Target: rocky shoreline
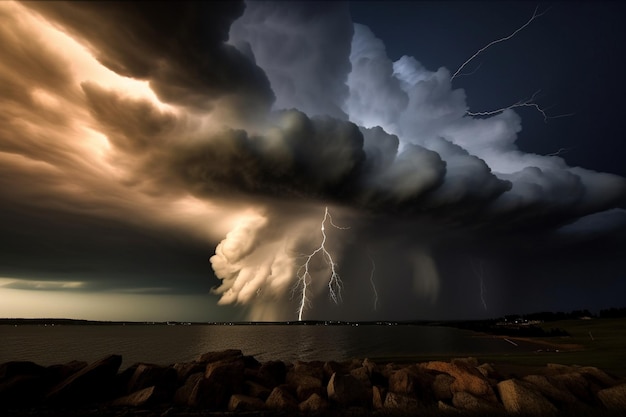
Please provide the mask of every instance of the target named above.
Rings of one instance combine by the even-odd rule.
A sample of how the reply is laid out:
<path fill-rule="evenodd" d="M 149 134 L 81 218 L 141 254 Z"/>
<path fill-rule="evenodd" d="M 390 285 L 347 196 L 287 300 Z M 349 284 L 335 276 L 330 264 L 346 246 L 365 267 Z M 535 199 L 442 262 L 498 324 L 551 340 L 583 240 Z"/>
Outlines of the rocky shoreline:
<path fill-rule="evenodd" d="M 343 362 L 294 362 L 270 361 L 262 363 L 238 350 L 204 353 L 194 361 L 167 366 L 137 363 L 120 372 L 121 356 L 111 355 L 90 364 L 78 361 L 45 367 L 31 362 L 17 361 L 0 364 L 0 414 L 4 416 L 159 416 L 249 415 L 254 416 L 287 415 L 439 415 L 444 413 L 482 415 L 626 415 L 626 381 L 594 367 L 572 366 L 549 364 L 532 374 L 505 374 L 492 364 L 480 363 L 474 358 L 467 358 L 407 364 L 386 363 L 378 364 L 368 359 Z"/>

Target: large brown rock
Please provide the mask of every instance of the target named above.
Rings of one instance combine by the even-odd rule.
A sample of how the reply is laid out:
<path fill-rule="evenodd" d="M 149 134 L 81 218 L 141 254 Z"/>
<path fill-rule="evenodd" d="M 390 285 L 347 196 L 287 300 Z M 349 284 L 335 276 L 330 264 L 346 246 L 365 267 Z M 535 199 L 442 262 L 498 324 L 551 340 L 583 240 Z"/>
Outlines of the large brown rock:
<path fill-rule="evenodd" d="M 329 400 L 338 404 L 343 407 L 352 406 L 369 407 L 371 403 L 371 399 L 365 386 L 350 374 L 344 375 L 335 373 L 331 377 L 327 386 L 327 396 Z"/>
<path fill-rule="evenodd" d="M 454 377 L 455 379 L 450 386 L 451 391 L 453 394 L 457 392 L 466 392 L 492 402 L 497 402 L 497 398 L 493 389 L 487 378 L 479 371 L 475 368 L 461 361 L 454 363 L 450 363 L 439 361 L 432 361 L 420 365 L 425 369 L 441 372 L 445 373 Z"/>
<path fill-rule="evenodd" d="M 383 408 L 390 411 L 394 413 L 398 413 L 404 415 L 415 413 L 424 407 L 420 400 L 415 397 L 410 395 L 391 392 L 388 392 L 386 396 L 384 401 Z"/>
<path fill-rule="evenodd" d="M 287 387 L 283 386 L 278 386 L 274 388 L 265 402 L 265 406 L 269 409 L 284 411 L 295 411 L 299 409 L 299 405 L 295 398 L 288 391 Z"/>
<path fill-rule="evenodd" d="M 369 371 L 366 367 L 362 366 L 357 368 L 350 371 L 349 373 L 355 378 L 360 381 L 363 385 L 367 387 L 371 387 L 372 383 L 370 379 L 370 375 Z"/>
<path fill-rule="evenodd" d="M 620 411 L 626 413 L 626 384 L 622 384 L 613 387 L 604 389 L 597 392 L 598 398 L 603 405 L 608 409 L 614 411 Z"/>
<path fill-rule="evenodd" d="M 376 385 L 372 387 L 372 407 L 376 410 L 382 409 L 384 407 L 384 403 L 387 391 L 382 387 Z"/>
<path fill-rule="evenodd" d="M 202 394 L 201 390 L 200 383 L 204 378 L 204 373 L 200 372 L 191 375 L 188 377 L 183 385 L 176 390 L 174 397 L 174 403 L 178 405 L 184 405 L 195 406 L 200 403 L 200 398 L 197 396 Z"/>
<path fill-rule="evenodd" d="M 314 393 L 304 401 L 299 404 L 299 411 L 306 413 L 319 413 L 324 411 L 329 408 L 329 404 L 327 400 L 317 393 Z"/>
<path fill-rule="evenodd" d="M 293 364 L 293 368 L 292 370 L 294 373 L 308 375 L 320 380 L 323 380 L 325 376 L 323 367 L 324 363 L 318 361 L 306 362 L 301 361 L 297 361 Z"/>
<path fill-rule="evenodd" d="M 444 373 L 441 373 L 434 376 L 434 379 L 432 385 L 432 392 L 435 400 L 448 400 L 452 399 L 452 393 L 451 386 L 455 379 L 455 378 L 448 374 Z"/>
<path fill-rule="evenodd" d="M 295 372 L 295 369 L 287 373 L 286 381 L 289 386 L 291 386 L 296 393 L 299 401 L 303 401 L 310 397 L 313 393 L 322 394 L 324 393 L 323 385 L 321 380 L 309 374 Z"/>
<path fill-rule="evenodd" d="M 221 362 L 212 362 L 207 364 L 204 379 L 197 383 L 199 403 L 198 405 L 204 408 L 215 409 L 225 408 L 232 394 L 239 394 L 243 392 L 244 372 L 244 363 L 242 358 L 237 360 Z"/>
<path fill-rule="evenodd" d="M 228 410 L 232 412 L 251 411 L 256 411 L 261 410 L 265 407 L 265 403 L 261 399 L 240 394 L 233 394 L 230 398 L 228 404 Z"/>
<path fill-rule="evenodd" d="M 75 373 L 58 384 L 50 390 L 46 397 L 47 401 L 55 404 L 59 403 L 78 404 L 93 401 L 107 399 L 113 394 L 114 380 L 123 358 L 119 355 L 110 355 L 95 362 Z"/>
<path fill-rule="evenodd" d="M 142 364 L 144 363 L 138 365 L 127 384 L 126 390 L 129 394 L 152 386 L 156 386 L 163 391 L 173 392 L 176 388 L 177 384 L 178 376 L 175 369 L 171 367 L 164 367 L 152 364 Z"/>
<path fill-rule="evenodd" d="M 204 372 L 206 368 L 206 364 L 198 362 L 187 362 L 185 363 L 178 363 L 174 364 L 173 368 L 177 374 L 177 381 L 178 385 L 184 384 L 184 383 L 190 375 L 200 372 Z"/>
<path fill-rule="evenodd" d="M 484 398 L 473 395 L 469 392 L 458 391 L 453 393 L 452 402 L 453 406 L 457 409 L 467 411 L 474 413 L 496 413 L 502 410 L 501 404 L 491 401 L 485 400 Z"/>
<path fill-rule="evenodd" d="M 33 362 L 29 361 L 13 361 L 0 364 L 0 380 L 7 379 L 17 376 L 31 375 L 32 376 L 42 376 L 46 373 L 46 368 Z"/>
<path fill-rule="evenodd" d="M 555 406 L 549 401 L 537 390 L 533 389 L 532 385 L 513 379 L 509 379 L 498 383 L 497 387 L 503 404 L 507 412 L 512 413 L 524 413 L 530 415 L 541 415 L 539 416 L 554 414 L 557 410 Z"/>
<path fill-rule="evenodd" d="M 114 400 L 111 404 L 113 406 L 125 406 L 132 407 L 149 406 L 155 404 L 163 399 L 163 395 L 160 393 L 158 388 L 154 386 L 151 386 L 132 393 L 123 397 Z"/>
<path fill-rule="evenodd" d="M 46 372 L 47 378 L 55 384 L 67 378 L 77 372 L 88 366 L 88 362 L 74 360 L 63 364 L 57 364 L 46 367 Z"/>
<path fill-rule="evenodd" d="M 261 364 L 257 374 L 258 381 L 267 387 L 272 388 L 282 384 L 285 382 L 287 372 L 287 368 L 285 363 L 281 361 L 269 361 Z"/>
<path fill-rule="evenodd" d="M 246 395 L 261 399 L 261 400 L 265 401 L 270 394 L 272 390 L 254 381 L 245 380 L 244 385 L 244 392 Z"/>
<path fill-rule="evenodd" d="M 553 380 L 553 378 L 542 375 L 527 375 L 521 379 L 533 385 L 535 389 L 556 405 L 560 407 L 572 408 L 582 404 L 579 399 L 570 392 L 564 384 Z"/>
<path fill-rule="evenodd" d="M 589 382 L 579 372 L 570 372 L 568 373 L 558 373 L 551 377 L 551 379 L 560 385 L 565 387 L 575 396 L 580 400 L 591 405 L 595 402 L 595 397 L 591 391 Z"/>
<path fill-rule="evenodd" d="M 432 391 L 432 387 L 435 377 L 416 366 L 412 366 L 410 367 L 402 368 L 392 373 L 389 378 L 388 383 L 389 391 L 400 394 L 406 394 L 410 396 L 417 397 L 423 402 L 428 403 L 433 401 Z"/>

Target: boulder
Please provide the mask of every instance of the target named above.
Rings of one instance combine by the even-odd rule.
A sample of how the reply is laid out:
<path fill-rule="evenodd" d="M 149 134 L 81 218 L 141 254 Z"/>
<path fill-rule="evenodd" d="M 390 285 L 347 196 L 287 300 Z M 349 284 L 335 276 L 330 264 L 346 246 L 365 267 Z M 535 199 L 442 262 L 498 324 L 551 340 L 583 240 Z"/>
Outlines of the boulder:
<path fill-rule="evenodd" d="M 187 363 L 177 363 L 173 365 L 173 368 L 177 374 L 177 384 L 180 385 L 184 384 L 184 383 L 190 375 L 200 372 L 204 372 L 206 368 L 206 364 L 201 363 L 197 362 L 191 362 Z"/>
<path fill-rule="evenodd" d="M 473 395 L 467 392 L 458 391 L 453 393 L 452 402 L 453 406 L 457 409 L 467 411 L 474 413 L 496 413 L 501 412 L 502 408 L 500 404 L 498 403 L 486 400 L 484 398 Z"/>
<path fill-rule="evenodd" d="M 382 387 L 376 385 L 372 387 L 372 407 L 376 410 L 382 409 L 384 407 L 384 403 L 386 394 L 386 390 Z"/>
<path fill-rule="evenodd" d="M 286 376 L 287 372 L 287 368 L 284 362 L 280 361 L 267 361 L 269 362 L 262 363 L 258 371 L 257 376 L 260 383 L 268 387 L 272 388 L 284 383 Z"/>
<path fill-rule="evenodd" d="M 490 383 L 484 375 L 475 368 L 461 361 L 454 363 L 450 363 L 439 361 L 431 361 L 420 365 L 426 369 L 445 373 L 455 378 L 450 387 L 452 393 L 461 392 L 465 392 L 492 402 L 497 402 L 497 398 L 493 389 Z"/>
<path fill-rule="evenodd" d="M 67 378 L 73 374 L 79 371 L 88 366 L 88 362 L 74 360 L 63 364 L 59 364 L 48 366 L 46 369 L 46 377 L 50 380 L 54 382 L 55 384 Z"/>
<path fill-rule="evenodd" d="M 239 349 L 228 349 L 223 351 L 209 352 L 205 353 L 199 356 L 196 362 L 208 363 L 221 361 L 226 362 L 236 360 L 243 358 L 243 352 Z"/>
<path fill-rule="evenodd" d="M 295 398 L 288 391 L 287 387 L 283 386 L 278 386 L 274 388 L 265 402 L 265 406 L 269 409 L 292 412 L 299 409 L 299 405 Z"/>
<path fill-rule="evenodd" d="M 547 415 L 556 413 L 556 407 L 549 401 L 537 390 L 533 389 L 531 384 L 521 382 L 515 379 L 509 379 L 504 381 L 499 382 L 497 386 L 503 405 L 507 412 L 512 413 L 522 413 L 530 415 Z"/>
<path fill-rule="evenodd" d="M 612 387 L 619 383 L 616 379 L 610 376 L 605 372 L 595 367 L 586 366 L 578 368 L 578 373 L 580 373 L 590 384 L 592 391 L 597 391 L 601 389 Z M 594 390 L 594 387 L 598 387 L 599 388 Z"/>
<path fill-rule="evenodd" d="M 261 399 L 240 394 L 233 394 L 230 398 L 228 404 L 228 411 L 234 412 L 249 411 L 256 411 L 261 410 L 265 407 L 265 403 Z"/>
<path fill-rule="evenodd" d="M 432 387 L 435 377 L 416 366 L 412 366 L 410 367 L 402 368 L 392 373 L 389 378 L 388 383 L 389 391 L 400 394 L 406 394 L 410 396 L 417 397 L 423 402 L 432 402 Z"/>
<path fill-rule="evenodd" d="M 461 364 L 470 367 L 475 368 L 479 366 L 479 363 L 477 358 L 473 357 L 467 357 L 463 358 L 452 358 L 451 363 L 456 365 Z"/>
<path fill-rule="evenodd" d="M 345 374 L 349 372 L 349 365 L 345 364 L 334 361 L 328 361 L 324 363 L 323 368 L 326 380 L 329 380 L 332 374 L 336 373 L 341 374 Z"/>
<path fill-rule="evenodd" d="M 256 382 L 247 380 L 244 383 L 244 393 L 249 396 L 261 399 L 261 400 L 265 401 L 272 391 L 268 388 Z"/>
<path fill-rule="evenodd" d="M 303 401 L 308 398 L 314 393 L 322 394 L 324 392 L 321 379 L 319 379 L 309 374 L 295 372 L 295 369 L 288 372 L 286 378 L 286 382 L 296 393 L 299 401 Z"/>
<path fill-rule="evenodd" d="M 582 404 L 579 399 L 570 392 L 564 384 L 554 380 L 550 377 L 542 375 L 527 375 L 521 379 L 533 385 L 533 387 L 549 400 L 559 406 L 565 406 L 568 408 L 573 408 L 574 406 L 578 406 Z"/>
<path fill-rule="evenodd" d="M 244 363 L 242 358 L 237 360 L 220 362 L 212 362 L 207 364 L 204 379 L 198 383 L 198 389 L 203 393 L 200 400 L 201 406 L 207 408 L 218 409 L 226 407 L 231 395 L 234 394 L 239 394 L 243 392 L 244 373 Z"/>
<path fill-rule="evenodd" d="M 155 386 L 164 391 L 168 391 L 172 392 L 176 389 L 178 377 L 176 370 L 171 367 L 164 367 L 157 365 L 141 363 L 137 366 L 126 386 L 126 392 L 133 393 L 148 387 Z"/>
<path fill-rule="evenodd" d="M 174 396 L 174 403 L 178 405 L 188 405 L 192 406 L 197 405 L 200 401 L 196 396 L 202 393 L 198 393 L 200 387 L 199 386 L 200 381 L 204 379 L 204 374 L 201 372 L 190 375 L 182 386 L 177 389 Z"/>
<path fill-rule="evenodd" d="M 579 372 L 571 372 L 567 373 L 561 373 L 554 375 L 551 379 L 568 390 L 581 401 L 591 404 L 595 402 L 595 398 L 590 389 L 589 383 Z"/>
<path fill-rule="evenodd" d="M 0 408 L 3 406 L 31 406 L 40 403 L 44 396 L 47 385 L 45 379 L 41 376 L 24 374 L 26 375 L 15 375 L 9 378 L 3 379 L 0 383 Z"/>
<path fill-rule="evenodd" d="M 137 391 L 123 397 L 114 400 L 111 403 L 112 406 L 124 406 L 133 407 L 148 406 L 157 403 L 163 399 L 163 395 L 159 392 L 158 387 L 152 386 Z"/>
<path fill-rule="evenodd" d="M 306 362 L 300 361 L 296 361 L 293 366 L 293 373 L 308 375 L 320 380 L 320 381 L 324 379 L 325 374 L 323 369 L 324 363 L 318 361 Z"/>
<path fill-rule="evenodd" d="M 350 375 L 351 375 L 358 380 L 365 386 L 367 387 L 371 387 L 372 383 L 370 379 L 370 374 L 367 368 L 363 366 L 359 367 L 350 371 Z"/>
<path fill-rule="evenodd" d="M 324 411 L 329 408 L 329 404 L 327 400 L 317 393 L 313 393 L 304 401 L 299 404 L 299 411 L 306 413 L 319 413 Z"/>
<path fill-rule="evenodd" d="M 432 390 L 433 396 L 435 400 L 448 400 L 452 399 L 452 395 L 451 386 L 455 379 L 455 378 L 448 374 L 444 373 L 441 373 L 434 376 L 434 379 L 432 385 Z"/>
<path fill-rule="evenodd" d="M 437 404 L 437 406 L 438 410 L 444 413 L 459 413 L 462 411 L 443 401 L 439 400 Z"/>
<path fill-rule="evenodd" d="M 7 379 L 17 376 L 31 375 L 32 376 L 42 376 L 46 373 L 46 368 L 33 362 L 29 361 L 12 361 L 0 364 L 0 380 Z"/>
<path fill-rule="evenodd" d="M 423 408 L 422 403 L 415 397 L 405 394 L 396 393 L 392 392 L 388 392 L 383 405 L 384 409 L 397 413 L 405 415 L 415 413 L 419 410 Z"/>
<path fill-rule="evenodd" d="M 622 412 L 626 412 L 626 384 L 621 384 L 613 387 L 604 389 L 597 392 L 598 398 L 603 405 L 608 409 L 614 411 Z"/>
<path fill-rule="evenodd" d="M 46 396 L 48 402 L 57 404 L 61 403 L 78 404 L 98 400 L 109 399 L 113 392 L 113 382 L 115 378 L 122 361 L 121 355 L 110 355 L 91 364 L 70 376 L 52 388 Z"/>
<path fill-rule="evenodd" d="M 344 407 L 351 406 L 364 406 L 369 407 L 371 402 L 367 389 L 363 384 L 351 375 L 343 375 L 334 373 L 329 380 L 327 387 L 327 393 L 328 399 Z"/>

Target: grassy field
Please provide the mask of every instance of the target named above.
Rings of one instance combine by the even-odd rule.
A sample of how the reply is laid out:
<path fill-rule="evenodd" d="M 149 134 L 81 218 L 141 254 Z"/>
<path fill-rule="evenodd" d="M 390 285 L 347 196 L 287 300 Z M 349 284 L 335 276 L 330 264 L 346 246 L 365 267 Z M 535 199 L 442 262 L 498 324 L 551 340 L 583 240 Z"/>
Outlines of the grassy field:
<path fill-rule="evenodd" d="M 562 337 L 535 337 L 521 338 L 509 337 L 509 339 L 536 344 L 536 352 L 521 349 L 519 354 L 510 353 L 506 354 L 480 355 L 476 357 L 481 363 L 487 362 L 496 364 L 499 370 L 504 369 L 509 373 L 524 374 L 531 373 L 549 363 L 555 363 L 568 365 L 594 366 L 617 376 L 626 377 L 626 318 L 612 319 L 570 320 L 556 321 L 544 323 L 541 327 L 548 331 L 553 328 L 559 328 L 568 332 L 570 336 Z M 450 360 L 448 355 L 420 355 L 406 358 L 376 358 L 381 361 L 408 362 L 420 362 L 432 360 Z"/>

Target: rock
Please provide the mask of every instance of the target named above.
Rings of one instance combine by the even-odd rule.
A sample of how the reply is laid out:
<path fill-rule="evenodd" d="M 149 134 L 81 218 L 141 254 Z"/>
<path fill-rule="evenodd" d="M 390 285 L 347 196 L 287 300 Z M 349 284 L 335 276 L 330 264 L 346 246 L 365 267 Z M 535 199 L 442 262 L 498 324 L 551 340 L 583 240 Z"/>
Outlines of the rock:
<path fill-rule="evenodd" d="M 359 381 L 366 387 L 371 387 L 372 383 L 370 379 L 370 374 L 367 368 L 362 366 L 361 367 L 354 369 L 350 371 L 350 375 L 351 375 Z"/>
<path fill-rule="evenodd" d="M 0 409 L 3 406 L 31 406 L 40 403 L 44 396 L 47 385 L 45 379 L 41 376 L 24 374 L 26 375 L 15 375 L 9 378 L 3 379 L 0 383 Z"/>
<path fill-rule="evenodd" d="M 259 382 L 268 387 L 272 388 L 284 383 L 286 378 L 287 370 L 285 363 L 281 361 L 267 361 L 269 362 L 262 363 L 258 371 L 258 376 Z"/>
<path fill-rule="evenodd" d="M 488 363 L 484 363 L 476 367 L 476 368 L 485 378 L 490 379 L 501 379 L 501 377 L 492 365 Z"/>
<path fill-rule="evenodd" d="M 582 404 L 579 399 L 570 392 L 564 384 L 557 381 L 553 381 L 552 378 L 541 375 L 528 375 L 522 378 L 525 381 L 533 385 L 533 387 L 548 399 L 560 406 L 566 405 L 569 406 L 576 406 Z"/>
<path fill-rule="evenodd" d="M 493 389 L 489 382 L 477 369 L 466 364 L 461 361 L 457 361 L 457 363 L 450 363 L 438 361 L 434 361 L 421 364 L 422 368 L 442 372 L 453 376 L 455 379 L 450 386 L 451 391 L 453 394 L 457 392 L 465 392 L 492 402 L 497 402 L 497 398 Z"/>
<path fill-rule="evenodd" d="M 299 404 L 299 411 L 307 413 L 319 413 L 328 409 L 329 405 L 328 401 L 320 395 L 315 392 L 304 401 Z"/>
<path fill-rule="evenodd" d="M 502 409 L 499 403 L 486 400 L 484 398 L 473 395 L 467 392 L 458 391 L 453 393 L 452 402 L 453 406 L 457 409 L 477 413 L 496 413 L 501 411 Z"/>
<path fill-rule="evenodd" d="M 237 360 L 243 358 L 243 352 L 239 349 L 226 349 L 228 350 L 213 352 L 208 352 L 203 354 L 199 356 L 196 362 L 208 363 L 221 361 L 224 362 Z"/>
<path fill-rule="evenodd" d="M 563 373 L 557 374 L 552 377 L 552 380 L 565 387 L 575 396 L 580 400 L 589 403 L 593 403 L 595 399 L 590 389 L 588 381 L 580 374 L 576 372 L 571 372 L 569 373 Z"/>
<path fill-rule="evenodd" d="M 456 365 L 461 364 L 466 366 L 469 367 L 475 368 L 479 366 L 479 363 L 476 357 L 467 357 L 465 358 L 452 358 L 451 363 Z"/>
<path fill-rule="evenodd" d="M 299 407 L 298 403 L 295 399 L 289 392 L 285 386 L 276 386 L 272 391 L 266 401 L 265 406 L 270 409 L 284 411 L 296 411 Z"/>
<path fill-rule="evenodd" d="M 75 404 L 84 403 L 96 400 L 107 399 L 111 396 L 114 386 L 113 382 L 123 359 L 120 355 L 111 355 L 93 363 L 70 376 L 51 389 L 45 398 L 51 403 L 66 403 Z"/>
<path fill-rule="evenodd" d="M 547 363 L 546 366 L 545 370 L 547 375 L 556 375 L 568 373 L 577 372 L 577 371 L 576 367 L 571 366 L 567 365 L 552 363 Z"/>
<path fill-rule="evenodd" d="M 311 362 L 295 361 L 293 368 L 293 372 L 300 374 L 308 375 L 320 380 L 320 381 L 324 379 L 325 374 L 323 369 L 324 363 L 316 361 Z"/>
<path fill-rule="evenodd" d="M 9 361 L 11 362 L 2 363 L 0 366 L 0 380 L 7 379 L 17 376 L 31 375 L 32 376 L 42 376 L 46 373 L 46 368 L 33 362 L 29 361 Z"/>
<path fill-rule="evenodd" d="M 387 392 L 383 406 L 386 409 L 394 412 L 395 413 L 400 413 L 404 414 L 409 413 L 414 413 L 423 407 L 422 403 L 415 397 L 409 395 L 391 392 Z"/>
<path fill-rule="evenodd" d="M 423 402 L 432 402 L 432 385 L 435 377 L 417 366 L 413 366 L 399 369 L 390 375 L 388 382 L 389 391 L 392 392 L 417 397 Z"/>
<path fill-rule="evenodd" d="M 302 401 L 310 397 L 311 394 L 316 393 L 321 394 L 324 392 L 321 379 L 319 379 L 311 375 L 296 372 L 295 369 L 287 373 L 286 380 L 287 384 L 292 387 L 297 394 L 298 400 Z"/>
<path fill-rule="evenodd" d="M 151 386 L 132 393 L 123 397 L 119 398 L 115 400 L 110 404 L 113 406 L 126 406 L 131 407 L 148 406 L 154 404 L 162 399 L 163 397 L 158 391 L 157 387 Z"/>
<path fill-rule="evenodd" d="M 437 407 L 439 411 L 446 413 L 459 413 L 462 411 L 443 401 L 439 400 L 437 404 Z"/>
<path fill-rule="evenodd" d="M 439 374 L 435 375 L 432 385 L 432 392 L 435 400 L 448 400 L 452 399 L 452 395 L 451 386 L 455 379 L 455 378 L 448 374 L 444 373 Z"/>
<path fill-rule="evenodd" d="M 200 400 L 201 405 L 206 408 L 224 408 L 227 404 L 232 394 L 239 394 L 243 392 L 244 372 L 244 363 L 242 358 L 237 360 L 222 362 L 212 362 L 207 364 L 204 379 L 198 383 L 198 388 L 202 393 Z"/>
<path fill-rule="evenodd" d="M 329 381 L 327 387 L 327 393 L 328 399 L 344 407 L 349 406 L 369 406 L 371 402 L 366 387 L 362 386 L 364 385 L 351 375 L 341 375 L 334 372 Z"/>
<path fill-rule="evenodd" d="M 244 392 L 245 394 L 265 401 L 272 391 L 268 388 L 256 382 L 248 380 L 244 382 Z"/>
<path fill-rule="evenodd" d="M 551 403 L 538 391 L 533 389 L 531 385 L 514 379 L 509 379 L 498 383 L 497 387 L 503 404 L 507 412 L 512 413 L 522 413 L 532 415 L 547 415 L 556 413 L 556 407 Z"/>
<path fill-rule="evenodd" d="M 329 361 L 324 363 L 323 368 L 325 374 L 325 378 L 329 380 L 332 374 L 336 373 L 341 374 L 345 374 L 349 372 L 349 366 L 340 363 L 335 361 Z"/>
<path fill-rule="evenodd" d="M 126 392 L 131 393 L 141 390 L 148 387 L 155 386 L 164 391 L 173 392 L 176 388 L 178 377 L 175 369 L 170 367 L 163 367 L 158 365 L 148 364 L 139 364 L 127 384 Z"/>
<path fill-rule="evenodd" d="M 234 412 L 249 411 L 253 411 L 262 410 L 265 406 L 265 402 L 257 398 L 248 396 L 240 394 L 235 394 L 230 397 L 228 404 L 228 411 Z"/>
<path fill-rule="evenodd" d="M 198 386 L 199 382 L 204 379 L 204 374 L 200 372 L 190 375 L 182 386 L 177 389 L 174 396 L 174 403 L 178 405 L 188 405 L 193 406 L 199 404 L 199 399 L 197 398 L 198 392 L 199 387 Z"/>
<path fill-rule="evenodd" d="M 46 369 L 46 374 L 49 379 L 57 383 L 67 378 L 73 374 L 79 371 L 88 366 L 88 362 L 74 360 L 64 364 L 59 364 L 48 366 Z"/>
<path fill-rule="evenodd" d="M 375 410 L 378 410 L 383 408 L 386 394 L 386 390 L 383 387 L 374 385 L 372 388 L 372 405 Z"/>
<path fill-rule="evenodd" d="M 203 372 L 206 368 L 206 364 L 195 362 L 188 363 L 176 363 L 173 367 L 177 374 L 177 381 L 178 385 L 182 385 L 187 379 L 190 375 L 200 372 Z"/>
<path fill-rule="evenodd" d="M 603 405 L 608 409 L 614 411 L 619 411 L 626 412 L 626 384 L 622 384 L 613 387 L 604 389 L 597 392 L 598 398 Z"/>
<path fill-rule="evenodd" d="M 607 388 L 615 386 L 619 383 L 617 380 L 610 376 L 605 372 L 595 367 L 587 366 L 578 369 L 578 372 L 586 379 L 590 382 L 603 388 Z"/>

